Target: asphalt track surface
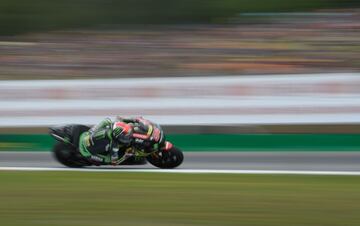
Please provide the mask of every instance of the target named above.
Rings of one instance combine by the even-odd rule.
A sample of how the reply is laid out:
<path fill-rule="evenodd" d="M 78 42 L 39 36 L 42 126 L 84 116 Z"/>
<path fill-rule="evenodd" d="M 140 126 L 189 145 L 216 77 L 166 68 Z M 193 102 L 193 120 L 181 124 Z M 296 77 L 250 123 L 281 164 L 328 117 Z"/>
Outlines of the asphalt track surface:
<path fill-rule="evenodd" d="M 360 152 L 184 152 L 185 158 L 183 164 L 177 169 L 192 169 L 229 170 L 271 170 L 328 171 L 356 171 L 360 172 Z M 0 167 L 40 167 L 63 168 L 65 167 L 55 161 L 50 152 L 0 152 Z M 130 166 L 118 166 L 119 170 L 132 168 L 139 169 L 155 169 L 155 167 L 149 164 L 144 165 Z M 110 167 L 101 167 L 105 169 Z"/>

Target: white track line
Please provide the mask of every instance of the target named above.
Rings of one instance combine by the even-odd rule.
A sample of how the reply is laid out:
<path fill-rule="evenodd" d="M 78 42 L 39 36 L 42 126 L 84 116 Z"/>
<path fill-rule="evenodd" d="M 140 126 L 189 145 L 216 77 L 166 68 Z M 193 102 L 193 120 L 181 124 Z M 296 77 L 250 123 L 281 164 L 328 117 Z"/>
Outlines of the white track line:
<path fill-rule="evenodd" d="M 62 168 L 48 167 L 50 168 L 42 167 L 0 167 L 0 171 L 63 171 L 86 172 L 116 172 L 120 173 L 127 172 L 155 173 L 176 173 L 199 174 L 267 174 L 300 175 L 332 175 L 355 176 L 360 176 L 360 171 L 308 171 L 286 170 L 222 170 L 200 169 L 130 169 L 118 168 L 114 169 L 108 168 Z"/>

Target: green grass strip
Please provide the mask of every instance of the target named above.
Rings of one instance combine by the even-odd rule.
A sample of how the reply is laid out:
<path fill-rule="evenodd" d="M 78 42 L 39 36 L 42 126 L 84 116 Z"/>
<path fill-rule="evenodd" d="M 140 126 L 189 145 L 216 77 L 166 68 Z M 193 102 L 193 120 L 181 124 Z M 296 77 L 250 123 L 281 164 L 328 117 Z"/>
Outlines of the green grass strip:
<path fill-rule="evenodd" d="M 46 226 L 112 226 L 125 225 L 162 226 L 199 225 L 216 226 L 220 225 L 269 226 L 289 225 L 294 226 L 312 225 L 341 226 L 360 226 L 359 204 L 360 200 L 360 177 L 352 176 L 302 176 L 266 175 L 174 174 L 129 173 L 38 172 L 10 172 L 2 171 L 0 175 L 0 213 L 1 225 L 8 226 Z"/>

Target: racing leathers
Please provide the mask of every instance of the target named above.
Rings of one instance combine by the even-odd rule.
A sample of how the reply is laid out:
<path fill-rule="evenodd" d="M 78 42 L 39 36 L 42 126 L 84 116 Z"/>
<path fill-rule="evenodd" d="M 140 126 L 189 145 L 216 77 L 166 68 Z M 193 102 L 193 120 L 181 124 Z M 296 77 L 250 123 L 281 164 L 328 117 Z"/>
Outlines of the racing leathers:
<path fill-rule="evenodd" d="M 128 146 L 132 141 L 132 136 L 133 128 L 130 122 L 132 120 L 121 120 L 121 118 L 117 118 L 114 122 L 107 118 L 106 118 L 97 125 L 93 127 L 88 131 L 81 134 L 79 142 L 79 149 L 81 154 L 86 158 L 93 163 L 98 165 L 105 164 L 110 164 L 117 165 L 121 160 L 119 157 L 119 152 L 121 152 L 123 157 Z"/>

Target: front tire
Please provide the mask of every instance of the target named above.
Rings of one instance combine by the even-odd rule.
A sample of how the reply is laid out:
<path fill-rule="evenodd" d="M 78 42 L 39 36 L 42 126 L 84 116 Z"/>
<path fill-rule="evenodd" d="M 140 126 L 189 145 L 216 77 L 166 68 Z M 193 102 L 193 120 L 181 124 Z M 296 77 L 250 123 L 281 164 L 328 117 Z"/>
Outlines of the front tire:
<path fill-rule="evenodd" d="M 160 151 L 153 154 L 147 157 L 147 160 L 153 165 L 159 168 L 168 169 L 175 168 L 182 164 L 184 157 L 182 151 L 174 146 L 169 150 L 167 151 Z"/>

